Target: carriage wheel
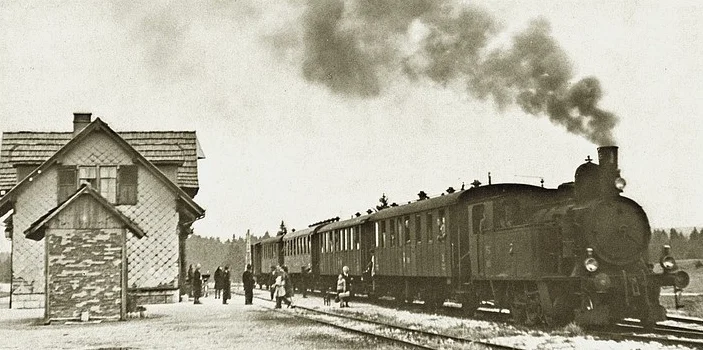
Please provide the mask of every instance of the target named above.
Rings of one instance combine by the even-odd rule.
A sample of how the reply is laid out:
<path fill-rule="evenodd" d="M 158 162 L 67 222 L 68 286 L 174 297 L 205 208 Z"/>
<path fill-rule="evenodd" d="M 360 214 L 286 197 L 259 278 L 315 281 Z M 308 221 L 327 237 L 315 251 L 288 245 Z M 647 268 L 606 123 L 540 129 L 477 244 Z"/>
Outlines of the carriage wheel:
<path fill-rule="evenodd" d="M 470 290 L 462 296 L 462 309 L 465 314 L 472 316 L 476 311 L 480 305 L 480 299 L 474 290 Z"/>
<path fill-rule="evenodd" d="M 574 321 L 575 317 L 574 311 L 572 305 L 574 305 L 574 298 L 570 296 L 566 295 L 559 295 L 554 298 L 552 305 L 552 311 L 550 315 L 545 315 L 545 321 L 548 325 L 553 326 L 563 326 L 568 324 L 573 321 Z"/>

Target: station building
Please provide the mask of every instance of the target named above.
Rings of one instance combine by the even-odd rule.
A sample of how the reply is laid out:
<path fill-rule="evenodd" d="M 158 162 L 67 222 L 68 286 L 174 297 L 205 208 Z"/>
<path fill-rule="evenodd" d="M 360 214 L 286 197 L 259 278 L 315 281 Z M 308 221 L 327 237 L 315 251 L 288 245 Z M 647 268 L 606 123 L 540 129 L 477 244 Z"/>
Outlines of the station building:
<path fill-rule="evenodd" d="M 73 132 L 3 132 L 0 148 L 0 217 L 4 217 L 5 235 L 12 240 L 12 284 L 10 302 L 11 308 L 46 308 L 47 319 L 75 318 L 88 312 L 106 317 L 123 317 L 126 298 L 137 304 L 177 302 L 185 279 L 185 241 L 192 232 L 191 224 L 204 216 L 205 210 L 193 200 L 199 189 L 197 163 L 204 156 L 194 131 L 115 132 L 99 118 L 92 120 L 91 113 L 74 113 Z"/>

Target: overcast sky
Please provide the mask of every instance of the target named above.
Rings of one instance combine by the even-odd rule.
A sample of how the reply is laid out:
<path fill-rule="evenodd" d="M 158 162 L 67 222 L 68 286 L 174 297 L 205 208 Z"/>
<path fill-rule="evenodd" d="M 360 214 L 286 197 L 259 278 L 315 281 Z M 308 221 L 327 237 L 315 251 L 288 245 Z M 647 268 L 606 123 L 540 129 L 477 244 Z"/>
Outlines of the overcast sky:
<path fill-rule="evenodd" d="M 700 150 L 703 146 L 703 6 L 697 1 L 503 1 L 474 7 L 469 2 L 379 1 L 312 2 L 300 1 L 201 1 L 189 6 L 180 2 L 56 1 L 39 5 L 7 0 L 0 2 L 0 131 L 70 131 L 73 111 L 93 112 L 117 131 L 166 130 L 195 130 L 207 158 L 199 162 L 200 191 L 195 200 L 207 209 L 206 218 L 194 224 L 198 235 L 225 237 L 276 231 L 282 219 L 292 228 L 303 228 L 314 222 L 336 216 L 346 218 L 375 206 L 382 193 L 398 204 L 413 200 L 421 189 L 433 196 L 477 179 L 486 184 L 489 171 L 494 181 L 538 184 L 541 176 L 548 188 L 573 180 L 574 171 L 588 155 L 597 159 L 596 142 L 620 145 L 620 167 L 628 185 L 624 193 L 644 206 L 654 227 L 703 226 Z"/>

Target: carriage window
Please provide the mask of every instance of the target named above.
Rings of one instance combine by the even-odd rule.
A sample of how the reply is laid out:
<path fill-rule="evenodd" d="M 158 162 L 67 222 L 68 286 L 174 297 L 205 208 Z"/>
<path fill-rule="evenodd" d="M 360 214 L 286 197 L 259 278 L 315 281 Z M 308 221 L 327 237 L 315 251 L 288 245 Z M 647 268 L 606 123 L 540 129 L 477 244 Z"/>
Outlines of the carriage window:
<path fill-rule="evenodd" d="M 432 243 L 434 234 L 433 231 L 433 216 L 431 212 L 426 213 L 426 230 L 425 235 L 426 233 L 427 241 L 428 243 Z"/>
<path fill-rule="evenodd" d="M 404 241 L 404 237 L 405 233 L 403 227 L 404 229 L 402 222 L 403 221 L 402 218 L 396 218 L 395 223 L 397 225 L 398 239 L 398 246 L 402 246 Z"/>
<path fill-rule="evenodd" d="M 347 228 L 346 230 L 345 228 L 346 242 L 346 250 L 351 250 L 352 246 L 351 237 L 351 229 Z"/>
<path fill-rule="evenodd" d="M 483 204 L 479 205 L 476 205 L 472 207 L 472 229 L 474 234 L 479 234 L 481 231 L 481 223 L 484 217 L 485 208 Z"/>
<path fill-rule="evenodd" d="M 342 250 L 348 251 L 350 246 L 349 237 L 349 229 L 347 228 L 345 228 L 343 232 L 344 236 L 344 249 Z"/>
<path fill-rule="evenodd" d="M 394 247 L 395 245 L 395 241 L 396 233 L 395 235 L 396 228 L 395 219 L 390 219 L 389 222 L 389 227 L 390 233 L 389 231 L 390 239 L 390 247 Z"/>
<path fill-rule="evenodd" d="M 380 227 L 379 229 L 380 224 L 381 223 L 377 222 L 374 224 L 375 234 L 375 247 L 380 247 Z"/>
<path fill-rule="evenodd" d="M 446 231 L 446 219 L 444 210 L 439 210 L 439 213 L 437 221 L 438 235 L 438 240 L 443 240 L 446 236 L 447 232 Z"/>
<path fill-rule="evenodd" d="M 357 230 L 353 230 L 354 238 L 355 249 L 358 250 L 360 249 L 360 226 Z"/>
<path fill-rule="evenodd" d="M 421 215 L 417 214 L 416 216 L 415 214 L 415 235 L 416 241 L 417 243 L 421 243 L 422 239 L 422 234 L 421 229 L 422 231 Z"/>
<path fill-rule="evenodd" d="M 410 216 L 405 216 L 403 221 L 405 240 L 406 244 L 409 244 L 411 240 L 410 233 Z"/>
<path fill-rule="evenodd" d="M 380 245 L 383 249 L 386 245 L 386 221 L 381 221 L 380 224 L 380 231 L 381 229 L 380 236 Z"/>
<path fill-rule="evenodd" d="M 342 251 L 342 230 L 336 230 L 335 232 L 337 235 L 337 251 L 340 252 Z"/>

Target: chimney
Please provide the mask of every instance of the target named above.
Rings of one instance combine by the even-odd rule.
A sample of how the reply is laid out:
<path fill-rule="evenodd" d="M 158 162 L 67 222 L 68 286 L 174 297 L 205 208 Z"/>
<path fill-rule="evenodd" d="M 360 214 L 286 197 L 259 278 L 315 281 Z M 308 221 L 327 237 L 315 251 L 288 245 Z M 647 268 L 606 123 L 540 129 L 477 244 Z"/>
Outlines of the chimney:
<path fill-rule="evenodd" d="M 74 137 L 79 133 L 87 126 L 91 123 L 91 121 L 92 113 L 72 113 L 74 114 L 74 118 L 73 123 L 74 124 L 73 135 Z"/>
<path fill-rule="evenodd" d="M 598 150 L 599 163 L 601 175 L 601 190 L 603 195 L 616 195 L 622 192 L 615 187 L 615 180 L 620 177 L 620 171 L 618 167 L 618 146 L 606 146 L 604 147 L 599 147 Z"/>

